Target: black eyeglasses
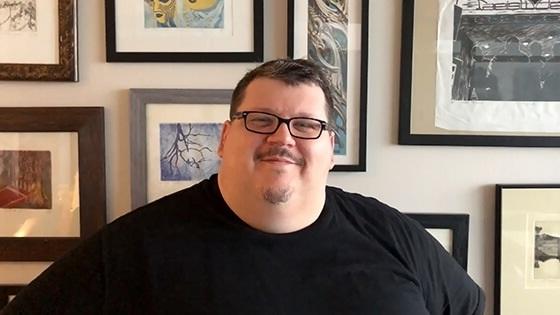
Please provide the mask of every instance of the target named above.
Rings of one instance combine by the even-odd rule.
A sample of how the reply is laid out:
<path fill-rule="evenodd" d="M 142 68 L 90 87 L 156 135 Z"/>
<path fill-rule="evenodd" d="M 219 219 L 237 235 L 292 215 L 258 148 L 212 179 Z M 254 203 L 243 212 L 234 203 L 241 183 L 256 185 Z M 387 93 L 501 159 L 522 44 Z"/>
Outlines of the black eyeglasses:
<path fill-rule="evenodd" d="M 270 113 L 255 111 L 245 111 L 241 112 L 238 112 L 232 115 L 231 120 L 244 118 L 244 125 L 246 129 L 252 132 L 262 134 L 274 134 L 280 126 L 281 123 L 285 122 L 292 137 L 302 139 L 316 139 L 320 137 L 323 130 L 327 129 L 327 124 L 325 121 L 313 118 L 303 117 L 295 117 L 286 119 Z"/>

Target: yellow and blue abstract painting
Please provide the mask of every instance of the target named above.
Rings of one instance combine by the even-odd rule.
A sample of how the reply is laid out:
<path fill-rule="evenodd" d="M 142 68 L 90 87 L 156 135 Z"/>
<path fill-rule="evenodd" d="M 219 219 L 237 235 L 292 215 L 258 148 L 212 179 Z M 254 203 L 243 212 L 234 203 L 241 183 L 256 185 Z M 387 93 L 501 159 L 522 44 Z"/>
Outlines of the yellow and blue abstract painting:
<path fill-rule="evenodd" d="M 212 29 L 220 29 L 224 27 L 224 0 L 139 0 L 144 2 L 144 24 L 145 28 L 189 28 Z"/>

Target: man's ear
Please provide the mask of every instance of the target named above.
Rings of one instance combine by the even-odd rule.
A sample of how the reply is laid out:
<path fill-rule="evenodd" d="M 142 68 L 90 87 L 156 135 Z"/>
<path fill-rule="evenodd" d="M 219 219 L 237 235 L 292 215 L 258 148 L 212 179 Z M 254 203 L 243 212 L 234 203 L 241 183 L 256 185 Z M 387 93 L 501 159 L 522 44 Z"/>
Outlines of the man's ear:
<path fill-rule="evenodd" d="M 229 132 L 229 128 L 231 127 L 231 121 L 228 120 L 223 123 L 223 125 L 220 140 L 220 142 L 218 148 L 218 155 L 221 159 L 223 156 L 223 152 L 226 140 Z"/>

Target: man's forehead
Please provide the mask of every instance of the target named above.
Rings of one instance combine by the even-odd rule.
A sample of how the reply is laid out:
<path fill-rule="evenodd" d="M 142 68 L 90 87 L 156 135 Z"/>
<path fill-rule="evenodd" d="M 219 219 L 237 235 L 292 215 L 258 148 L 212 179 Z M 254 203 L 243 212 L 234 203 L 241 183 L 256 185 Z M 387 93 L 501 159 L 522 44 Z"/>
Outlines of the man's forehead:
<path fill-rule="evenodd" d="M 321 96 L 321 98 L 325 98 L 323 90 L 316 84 L 312 82 L 291 83 L 276 79 L 262 77 L 254 80 L 249 83 L 244 92 L 244 98 L 247 98 L 248 95 L 253 96 L 266 97 L 270 96 L 279 89 L 283 89 L 282 92 L 289 96 L 290 92 L 312 96 L 311 95 L 317 94 Z"/>

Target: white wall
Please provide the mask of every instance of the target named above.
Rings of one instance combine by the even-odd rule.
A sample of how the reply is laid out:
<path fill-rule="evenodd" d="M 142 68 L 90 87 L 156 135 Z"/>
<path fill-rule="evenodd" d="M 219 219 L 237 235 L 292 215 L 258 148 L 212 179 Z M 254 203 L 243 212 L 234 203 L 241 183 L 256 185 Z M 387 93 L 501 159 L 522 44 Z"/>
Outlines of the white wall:
<path fill-rule="evenodd" d="M 369 72 L 367 173 L 331 173 L 329 184 L 375 197 L 405 212 L 426 212 L 467 213 L 471 215 L 470 232 L 469 273 L 486 290 L 488 314 L 492 314 L 494 273 L 494 183 L 560 183 L 560 150 L 556 148 L 517 148 L 402 146 L 397 145 L 400 57 L 401 1 L 370 0 L 370 39 Z M 108 217 L 111 221 L 130 210 L 128 88 L 233 88 L 238 79 L 255 64 L 133 63 L 105 63 L 104 1 L 82 0 L 79 4 L 79 83 L 19 82 L 0 81 L 0 106 L 104 106 L 106 111 L 106 164 Z M 265 0 L 265 60 L 286 56 L 286 0 Z M 42 266 L 27 263 L 26 269 L 0 262 L 0 282 L 30 278 Z"/>

